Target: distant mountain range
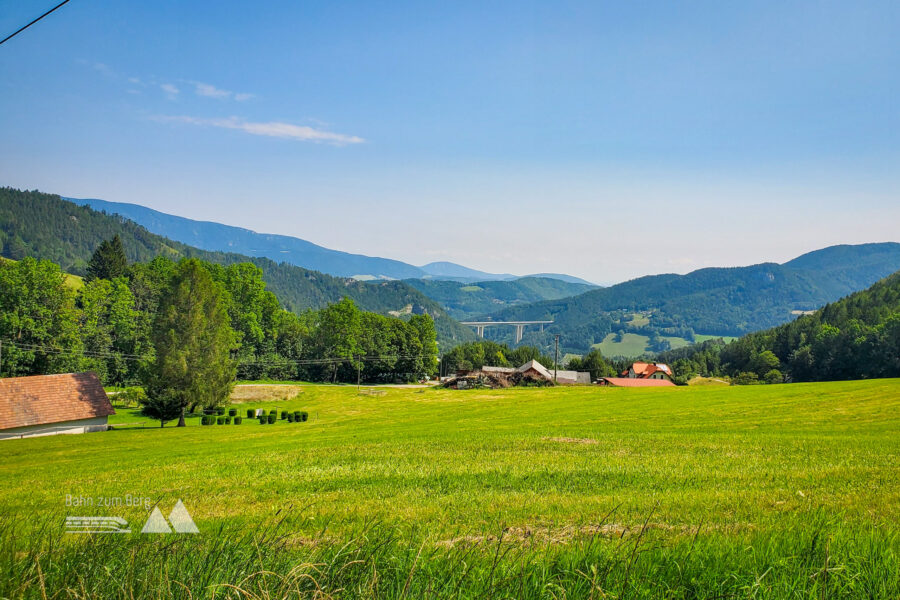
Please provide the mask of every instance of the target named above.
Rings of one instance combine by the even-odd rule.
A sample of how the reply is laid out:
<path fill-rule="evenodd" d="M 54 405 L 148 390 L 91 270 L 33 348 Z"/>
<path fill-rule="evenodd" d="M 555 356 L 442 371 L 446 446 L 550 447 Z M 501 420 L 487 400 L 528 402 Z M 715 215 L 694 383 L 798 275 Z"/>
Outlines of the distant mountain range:
<path fill-rule="evenodd" d="M 595 286 L 542 277 L 524 277 L 513 280 L 503 281 L 481 281 L 470 283 L 446 280 L 409 279 L 405 282 L 442 305 L 452 317 L 461 320 L 498 312 L 506 308 L 546 300 L 554 300 L 576 295 L 595 288 Z"/>
<path fill-rule="evenodd" d="M 282 235 L 258 233 L 248 229 L 213 222 L 193 220 L 160 212 L 140 205 L 95 199 L 62 198 L 76 204 L 88 206 L 95 210 L 123 216 L 141 225 L 151 232 L 204 250 L 238 253 L 254 257 L 264 257 L 341 277 L 351 277 L 363 280 L 418 279 L 437 279 L 467 282 L 518 279 L 516 275 L 487 273 L 450 262 L 434 262 L 419 267 L 396 260 L 350 253 L 329 249 L 299 238 Z M 590 285 L 587 281 L 569 275 L 547 273 L 534 276 Z"/>
<path fill-rule="evenodd" d="M 133 261 L 148 261 L 161 254 L 176 260 L 181 257 L 194 257 L 220 264 L 252 262 L 263 270 L 263 278 L 285 308 L 298 312 L 311 308 L 320 308 L 349 296 L 364 310 L 403 317 L 407 315 L 427 313 L 434 317 L 440 345 L 445 348 L 458 342 L 474 339 L 474 333 L 450 317 L 438 303 L 402 281 L 363 282 L 329 275 L 261 257 L 253 257 L 233 252 L 216 252 L 201 249 L 154 234 L 136 223 L 121 216 L 102 213 L 51 194 L 0 187 L 0 247 L 3 256 L 16 259 L 28 256 L 50 260 L 60 265 L 65 272 L 84 276 L 88 260 L 99 244 L 117 234 L 121 237 L 129 259 Z"/>
<path fill-rule="evenodd" d="M 14 258 L 28 255 L 50 259 L 71 273 L 83 274 L 90 255 L 101 241 L 119 233 L 131 260 L 147 261 L 160 254 L 173 257 L 194 256 L 219 264 L 250 261 L 262 268 L 268 285 L 286 307 L 296 311 L 324 306 L 348 295 L 364 309 L 385 314 L 428 313 L 434 315 L 442 347 L 475 337 L 472 331 L 455 320 L 553 320 L 543 331 L 526 329 L 523 343 L 549 348 L 558 333 L 562 350 L 582 353 L 602 343 L 604 352 L 618 352 L 639 338 L 644 341 L 627 352 L 657 351 L 704 336 L 735 336 L 776 326 L 868 286 L 900 269 L 900 244 L 893 242 L 831 247 L 808 253 L 783 264 L 765 263 L 746 267 L 701 269 L 685 275 L 668 274 L 643 277 L 605 288 L 553 278 L 531 277 L 508 280 L 484 280 L 486 274 L 449 263 L 426 265 L 436 275 L 369 282 L 334 276 L 290 264 L 285 260 L 236 252 L 206 250 L 156 234 L 123 215 L 111 214 L 115 207 L 126 206 L 143 213 L 143 219 L 157 218 L 155 228 L 169 228 L 195 240 L 222 230 L 232 237 L 234 248 L 264 238 L 274 238 L 299 249 L 304 243 L 315 250 L 314 255 L 336 260 L 354 256 L 363 262 L 384 260 L 332 251 L 290 237 L 265 236 L 242 229 L 172 217 L 134 205 L 114 205 L 91 200 L 102 212 L 47 194 L 0 187 L 0 246 L 3 256 Z M 513 327 L 488 327 L 486 336 L 512 343 Z M 404 265 L 418 275 L 418 267 Z"/>
<path fill-rule="evenodd" d="M 846 295 L 863 289 L 900 269 L 900 243 L 888 242 L 856 245 L 838 245 L 808 253 L 783 264 L 765 263 L 746 267 L 701 269 L 684 275 L 668 274 L 643 277 L 605 288 L 594 289 L 576 296 L 511 307 L 484 316 L 496 320 L 554 320 L 542 333 L 527 332 L 524 342 L 546 346 L 554 334 L 561 334 L 561 347 L 582 353 L 615 332 L 690 338 L 694 334 L 736 336 L 789 322 L 803 312 L 817 309 Z M 509 337 L 509 333 L 496 328 L 498 335 Z"/>

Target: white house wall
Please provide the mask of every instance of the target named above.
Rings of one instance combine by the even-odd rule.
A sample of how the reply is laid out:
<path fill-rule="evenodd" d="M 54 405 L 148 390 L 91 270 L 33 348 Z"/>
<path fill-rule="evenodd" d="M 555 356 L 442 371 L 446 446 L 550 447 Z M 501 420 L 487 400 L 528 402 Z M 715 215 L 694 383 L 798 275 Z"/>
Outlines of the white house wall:
<path fill-rule="evenodd" d="M 77 434 L 98 431 L 106 431 L 108 428 L 108 416 L 99 417 L 55 423 L 0 430 L 0 440 L 63 434 Z"/>

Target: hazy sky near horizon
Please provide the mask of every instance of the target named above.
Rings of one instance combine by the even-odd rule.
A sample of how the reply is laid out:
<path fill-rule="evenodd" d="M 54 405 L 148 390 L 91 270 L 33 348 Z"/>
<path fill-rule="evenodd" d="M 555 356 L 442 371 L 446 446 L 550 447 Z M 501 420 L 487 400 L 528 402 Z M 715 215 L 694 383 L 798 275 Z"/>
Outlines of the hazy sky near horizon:
<path fill-rule="evenodd" d="M 0 185 L 146 205 L 164 212 L 304 238 L 327 247 L 421 264 L 444 259 L 491 272 L 565 272 L 604 284 L 646 274 L 785 260 L 825 245 L 900 240 L 900 2 L 335 2 L 195 3 L 164 0 L 150 3 L 74 0 L 0 48 Z M 0 0 L 0 34 L 4 37 L 57 2 Z"/>

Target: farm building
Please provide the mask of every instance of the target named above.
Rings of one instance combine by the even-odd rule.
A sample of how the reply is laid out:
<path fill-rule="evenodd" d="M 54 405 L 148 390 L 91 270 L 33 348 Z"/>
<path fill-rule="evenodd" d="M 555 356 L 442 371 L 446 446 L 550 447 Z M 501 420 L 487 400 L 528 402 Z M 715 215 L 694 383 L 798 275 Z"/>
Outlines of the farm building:
<path fill-rule="evenodd" d="M 556 374 L 556 382 L 562 384 L 591 384 L 590 373 L 564 370 L 553 371 L 545 367 L 539 362 L 535 360 L 530 360 L 518 368 L 485 366 L 479 369 L 467 371 L 458 371 L 456 377 L 447 379 L 446 385 L 460 389 L 473 386 L 506 387 L 510 385 L 518 385 L 524 380 L 553 382 Z"/>
<path fill-rule="evenodd" d="M 672 381 L 666 378 L 641 378 L 619 377 L 601 377 L 596 383 L 603 386 L 626 387 L 674 387 L 675 385 Z"/>
<path fill-rule="evenodd" d="M 649 363 L 637 361 L 628 369 L 622 372 L 621 376 L 624 378 L 638 379 L 671 380 L 673 374 L 671 369 L 668 365 L 661 363 Z"/>
<path fill-rule="evenodd" d="M 98 377 L 92 372 L 7 378 L 0 379 L 0 439 L 8 439 L 48 435 L 81 433 L 106 430 L 108 416 L 116 414 Z"/>

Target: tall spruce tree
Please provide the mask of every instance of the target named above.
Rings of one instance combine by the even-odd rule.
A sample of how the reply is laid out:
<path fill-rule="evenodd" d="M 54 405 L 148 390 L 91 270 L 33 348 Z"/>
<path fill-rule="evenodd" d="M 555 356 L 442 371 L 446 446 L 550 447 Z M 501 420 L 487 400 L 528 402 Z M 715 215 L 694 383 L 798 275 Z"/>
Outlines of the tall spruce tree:
<path fill-rule="evenodd" d="M 194 259 L 185 259 L 179 263 L 168 290 L 161 297 L 152 335 L 157 357 L 148 372 L 146 387 L 148 399 L 143 408 L 144 414 L 161 422 L 161 427 L 167 421 L 179 418 L 179 426 L 184 426 L 184 412 L 198 407 L 213 408 L 226 403 L 233 385 L 236 369 L 230 355 L 235 346 L 235 334 L 230 325 L 226 295 L 220 284 L 216 283 L 201 261 Z"/>
<path fill-rule="evenodd" d="M 123 244 L 117 233 L 111 240 L 105 240 L 98 246 L 89 262 L 87 270 L 87 280 L 102 279 L 110 280 L 126 275 L 128 263 Z"/>

